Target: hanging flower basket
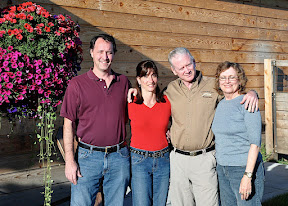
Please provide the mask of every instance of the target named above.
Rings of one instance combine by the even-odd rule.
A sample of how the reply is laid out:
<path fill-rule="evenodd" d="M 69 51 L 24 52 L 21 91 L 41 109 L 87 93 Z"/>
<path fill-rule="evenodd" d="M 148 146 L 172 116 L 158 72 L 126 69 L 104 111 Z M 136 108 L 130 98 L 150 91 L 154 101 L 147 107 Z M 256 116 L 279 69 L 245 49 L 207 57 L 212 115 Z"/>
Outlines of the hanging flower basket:
<path fill-rule="evenodd" d="M 52 154 L 53 141 L 52 138 L 56 116 L 55 112 L 59 104 L 61 104 L 66 88 L 71 78 L 75 76 L 80 69 L 80 64 L 82 61 L 82 50 L 79 35 L 80 30 L 79 25 L 72 21 L 69 16 L 57 15 L 52 16 L 49 12 L 39 5 L 31 2 L 27 2 L 17 6 L 13 6 L 0 10 L 0 117 L 7 117 L 12 121 L 26 117 L 39 119 L 37 125 L 39 129 L 37 136 L 40 146 L 40 159 L 46 167 L 44 180 L 45 188 L 45 201 L 44 205 L 50 205 L 51 199 L 51 175 L 50 158 Z"/>

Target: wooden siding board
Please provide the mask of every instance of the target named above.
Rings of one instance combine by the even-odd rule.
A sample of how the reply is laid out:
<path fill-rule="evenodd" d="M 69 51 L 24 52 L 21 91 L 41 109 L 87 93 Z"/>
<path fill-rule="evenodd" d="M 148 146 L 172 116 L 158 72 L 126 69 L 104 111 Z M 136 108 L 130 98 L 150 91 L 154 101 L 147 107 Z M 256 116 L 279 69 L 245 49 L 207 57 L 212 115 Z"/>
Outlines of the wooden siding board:
<path fill-rule="evenodd" d="M 246 27 L 242 26 L 221 25 L 213 23 L 202 22 L 187 20 L 166 18 L 162 18 L 151 16 L 129 14 L 123 13 L 119 13 L 89 9 L 78 8 L 63 6 L 62 8 L 58 7 L 53 9 L 53 13 L 60 13 L 64 9 L 75 16 L 77 22 L 83 26 L 93 26 L 117 28 L 121 28 L 133 30 L 140 30 L 151 31 L 166 32 L 182 34 L 196 34 L 208 36 L 231 37 L 235 38 L 248 39 L 278 41 L 287 41 L 288 35 L 286 31 L 272 30 Z"/>
<path fill-rule="evenodd" d="M 218 37 L 199 35 L 193 35 L 172 33 L 144 31 L 138 30 L 131 30 L 114 28 L 98 27 L 86 27 L 81 31 L 80 35 L 83 42 L 89 42 L 92 37 L 100 33 L 108 33 L 114 36 L 117 41 L 117 44 L 133 45 L 154 46 L 166 47 L 168 45 L 171 47 L 176 47 L 180 45 L 184 47 L 196 49 L 208 49 L 227 50 L 238 51 L 255 52 L 288 53 L 288 42 L 277 42 L 267 41 L 251 40 L 233 39 L 235 38 Z"/>
<path fill-rule="evenodd" d="M 286 11 L 282 11 L 281 8 L 287 8 L 287 1 L 285 0 L 281 0 L 282 2 L 281 6 L 279 6 L 279 4 L 275 4 L 274 1 L 269 0 L 265 2 L 261 0 L 261 2 L 257 1 L 257 5 L 248 5 L 242 4 L 246 1 L 243 1 L 243 3 L 239 3 L 224 1 L 207 0 L 203 1 L 195 0 L 187 0 L 183 1 L 175 0 L 149 0 L 147 1 L 155 2 L 179 5 L 185 6 L 189 6 L 199 8 L 212 9 L 210 10 L 228 11 L 238 13 L 268 17 L 274 18 L 287 19 L 287 13 Z M 274 9 L 262 7 L 264 3 L 266 6 L 268 1 L 272 7 L 272 5 L 276 6 L 278 6 L 278 9 Z M 255 10 L 257 10 L 256 14 Z"/>
<path fill-rule="evenodd" d="M 237 62 L 241 64 L 243 63 L 250 64 L 259 64 L 263 63 L 264 59 L 270 58 L 277 59 L 288 59 L 288 53 L 278 53 L 256 52 L 229 51 L 221 50 L 213 50 L 195 49 L 188 47 L 192 55 L 195 57 L 196 61 L 200 62 L 219 63 L 224 61 L 228 61 Z M 115 61 L 125 62 L 133 60 L 135 62 L 141 61 L 147 59 L 147 58 L 152 59 L 155 61 L 167 61 L 168 53 L 176 47 L 162 47 L 131 45 L 124 45 L 118 44 L 117 47 L 118 51 L 115 56 Z M 91 59 L 89 52 L 84 52 L 84 59 Z M 88 45 L 83 45 L 84 51 L 88 51 Z"/>
<path fill-rule="evenodd" d="M 185 20 L 190 20 L 194 21 L 196 19 L 201 22 L 209 22 L 213 23 L 234 25 L 241 26 L 264 28 L 268 29 L 272 28 L 280 30 L 287 30 L 288 26 L 288 19 L 275 19 L 266 17 L 256 16 L 239 13 L 232 13 L 225 11 L 221 11 L 198 8 L 194 8 L 185 6 L 180 6 L 172 4 L 167 4 L 156 2 L 152 2 L 137 0 L 127 0 L 123 1 L 113 0 L 108 1 L 94 0 L 79 1 L 77 0 L 45 0 L 41 1 L 37 0 L 35 2 L 50 4 L 56 3 L 54 4 L 61 6 L 65 6 L 95 9 L 99 10 L 143 15 L 170 18 Z"/>

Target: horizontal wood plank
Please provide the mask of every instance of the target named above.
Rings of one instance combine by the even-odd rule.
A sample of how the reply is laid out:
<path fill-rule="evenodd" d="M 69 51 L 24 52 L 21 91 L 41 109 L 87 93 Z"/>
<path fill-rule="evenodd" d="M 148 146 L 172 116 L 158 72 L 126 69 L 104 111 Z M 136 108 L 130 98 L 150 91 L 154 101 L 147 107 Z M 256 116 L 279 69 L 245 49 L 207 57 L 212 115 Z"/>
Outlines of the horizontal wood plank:
<path fill-rule="evenodd" d="M 136 67 L 139 62 L 134 62 L 132 58 L 129 62 L 119 62 L 115 61 L 113 64 L 113 69 L 117 70 L 120 73 L 130 76 L 134 76 L 136 73 Z M 216 69 L 219 64 L 218 63 L 214 63 L 196 62 L 196 69 L 201 71 L 203 75 L 212 76 L 214 76 L 216 72 Z M 242 64 L 243 67 L 248 78 L 249 80 L 249 76 L 262 76 L 263 74 L 263 64 Z M 167 60 L 163 62 L 161 61 L 157 61 L 159 62 L 155 62 L 159 71 L 160 76 L 165 75 L 170 75 L 173 73 L 170 69 L 170 65 Z M 82 62 L 81 65 L 82 69 L 81 72 L 85 69 L 89 68 L 93 65 L 92 60 L 91 58 Z"/>
<path fill-rule="evenodd" d="M 279 111 L 288 111 L 288 106 L 287 102 L 276 102 L 276 110 Z"/>
<path fill-rule="evenodd" d="M 220 50 L 212 50 L 192 49 L 188 47 L 189 50 L 196 60 L 196 61 L 200 62 L 219 63 L 226 61 L 236 62 L 241 64 L 244 63 L 259 64 L 263 64 L 264 59 L 288 59 L 288 53 L 275 53 L 253 52 L 230 51 Z M 167 61 L 168 56 L 169 52 L 175 48 L 173 47 L 160 47 L 146 46 L 122 45 L 118 45 L 118 51 L 115 56 L 115 61 L 119 61 L 128 62 L 132 60 L 132 58 L 134 62 L 139 62 L 143 60 L 149 59 L 153 59 L 155 61 Z M 89 52 L 84 52 L 84 60 L 88 60 L 91 59 Z M 89 46 L 84 44 L 83 47 L 84 51 L 88 51 Z"/>
<path fill-rule="evenodd" d="M 276 120 L 276 127 L 280 129 L 288 129 L 288 120 Z M 288 133 L 287 134 L 288 136 Z"/>
<path fill-rule="evenodd" d="M 284 93 L 280 92 L 276 92 L 276 102 L 280 102 L 279 103 L 283 102 L 285 104 L 286 103 L 287 105 L 288 101 L 288 93 L 282 92 Z"/>
<path fill-rule="evenodd" d="M 252 15 L 275 18 L 286 19 L 287 15 L 286 11 L 281 10 L 281 8 L 287 8 L 287 3 L 285 0 L 281 0 L 281 4 L 278 3 L 274 0 L 273 1 L 269 0 L 265 1 L 261 0 L 262 1 L 257 0 L 257 3 L 254 3 L 259 7 L 255 7 L 255 5 L 246 5 L 243 3 L 248 3 L 250 1 L 236 2 L 223 1 L 207 0 L 203 1 L 195 0 L 188 0 L 184 1 L 174 0 L 150 0 L 148 1 L 166 3 L 178 5 L 188 6 L 207 9 L 223 11 L 227 11 Z M 271 8 L 265 8 L 264 4 L 265 5 L 270 5 L 275 7 L 275 9 Z"/>
<path fill-rule="evenodd" d="M 84 27 L 80 34 L 82 42 L 89 42 L 92 37 L 100 33 L 107 33 L 113 35 L 116 40 L 118 44 L 132 45 L 137 46 L 155 46 L 164 47 L 168 46 L 173 47 L 185 47 L 193 49 L 211 49 L 235 51 L 258 52 L 288 53 L 288 43 L 282 42 L 281 43 L 277 42 L 268 41 L 248 40 L 238 39 L 223 37 L 217 37 L 200 35 L 176 34 L 145 31 L 139 31 L 123 29 L 119 29 L 102 27 Z"/>
<path fill-rule="evenodd" d="M 185 21 L 180 19 L 162 18 L 151 16 L 138 15 L 123 13 L 104 11 L 89 9 L 69 7 L 66 6 L 62 7 L 53 7 L 49 5 L 55 14 L 62 13 L 64 12 L 73 15 L 73 20 L 78 22 L 82 26 L 93 26 L 102 27 L 119 28 L 135 30 L 139 30 L 176 33 L 181 34 L 192 34 L 208 36 L 216 36 L 237 38 L 246 39 L 260 39 L 274 41 L 287 41 L 288 35 L 286 31 L 272 30 L 263 29 L 228 25 L 224 24 L 220 26 L 214 23 L 193 21 Z"/>
<path fill-rule="evenodd" d="M 36 0 L 34 1 L 43 4 L 55 4 L 61 6 L 65 6 L 85 8 L 123 13 L 162 17 L 166 18 L 170 18 L 186 20 L 190 20 L 194 21 L 196 19 L 201 22 L 208 22 L 220 24 L 226 24 L 238 26 L 242 26 L 264 28 L 268 29 L 273 28 L 279 30 L 286 30 L 288 25 L 288 20 L 284 18 L 285 19 L 277 19 L 260 16 L 255 16 L 257 10 L 255 10 L 255 14 L 251 15 L 240 13 L 233 13 L 231 12 L 206 9 L 170 4 L 158 2 L 151 2 L 139 0 L 127 0 L 123 1 L 113 0 L 108 1 L 96 0 L 87 0 L 83 1 L 73 0 Z"/>
<path fill-rule="evenodd" d="M 288 111 L 276 111 L 276 116 L 277 120 L 288 120 Z M 287 134 L 288 136 L 288 133 Z"/>

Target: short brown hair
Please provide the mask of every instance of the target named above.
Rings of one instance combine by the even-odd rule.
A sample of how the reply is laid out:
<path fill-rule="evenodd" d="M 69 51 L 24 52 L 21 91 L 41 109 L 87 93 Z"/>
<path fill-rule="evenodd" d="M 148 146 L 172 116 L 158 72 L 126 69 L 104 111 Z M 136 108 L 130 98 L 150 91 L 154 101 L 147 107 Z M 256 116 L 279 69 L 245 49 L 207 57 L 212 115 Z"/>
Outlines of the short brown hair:
<path fill-rule="evenodd" d="M 221 73 L 232 67 L 236 72 L 239 80 L 239 93 L 243 94 L 246 88 L 246 84 L 248 80 L 245 74 L 244 70 L 240 64 L 227 61 L 224 62 L 219 64 L 216 71 L 215 88 L 215 90 L 219 93 L 217 94 L 223 95 L 223 91 L 220 89 L 219 82 L 219 78 Z"/>

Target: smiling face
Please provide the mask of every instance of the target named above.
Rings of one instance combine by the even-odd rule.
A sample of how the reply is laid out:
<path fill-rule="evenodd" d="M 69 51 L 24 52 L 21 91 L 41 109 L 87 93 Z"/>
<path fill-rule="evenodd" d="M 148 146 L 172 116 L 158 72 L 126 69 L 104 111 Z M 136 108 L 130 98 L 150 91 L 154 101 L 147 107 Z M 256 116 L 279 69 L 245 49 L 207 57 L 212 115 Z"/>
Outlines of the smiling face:
<path fill-rule="evenodd" d="M 112 63 L 112 62 L 114 55 L 113 48 L 113 44 L 110 42 L 106 41 L 102 38 L 98 38 L 96 41 L 93 49 L 90 49 L 90 53 L 94 63 L 94 70 L 102 72 L 108 72 Z"/>
<path fill-rule="evenodd" d="M 172 65 L 171 68 L 172 72 L 180 78 L 186 85 L 191 83 L 195 77 L 196 74 L 195 63 L 191 57 L 187 54 L 176 54 L 171 60 Z"/>
<path fill-rule="evenodd" d="M 219 84 L 220 88 L 223 92 L 224 95 L 226 99 L 232 99 L 240 95 L 239 92 L 239 84 L 240 84 L 236 70 L 234 68 L 230 67 L 230 68 L 220 73 L 219 78 Z"/>
<path fill-rule="evenodd" d="M 153 69 L 148 69 L 148 71 L 145 76 L 139 77 L 137 77 L 137 81 L 141 88 L 142 93 L 145 92 L 154 92 L 155 94 L 158 80 L 158 76 L 157 75 Z"/>

